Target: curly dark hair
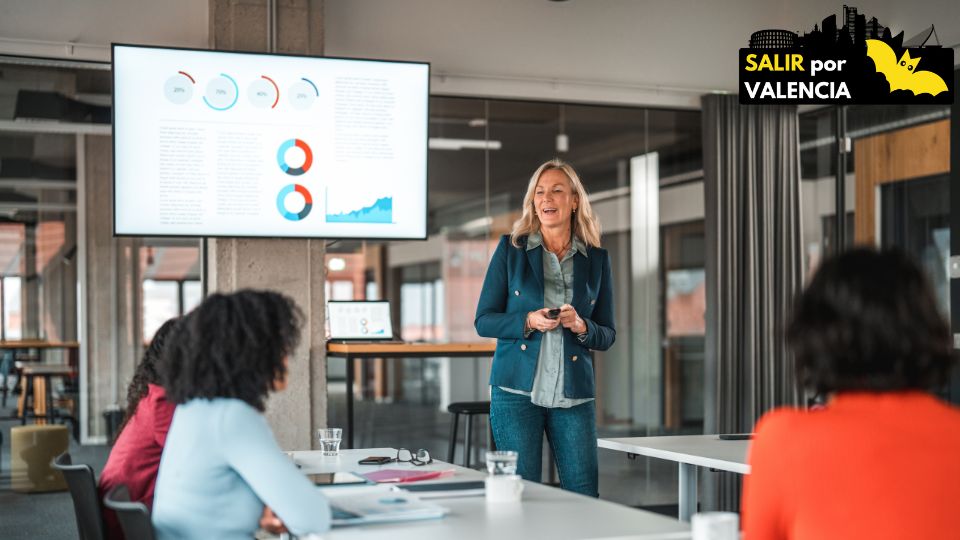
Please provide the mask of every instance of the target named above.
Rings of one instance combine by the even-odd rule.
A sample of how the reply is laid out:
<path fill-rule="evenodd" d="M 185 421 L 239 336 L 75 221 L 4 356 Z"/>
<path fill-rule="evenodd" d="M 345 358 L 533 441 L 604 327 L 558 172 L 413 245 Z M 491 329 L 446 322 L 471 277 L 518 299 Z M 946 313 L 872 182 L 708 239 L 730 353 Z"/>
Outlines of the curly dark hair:
<path fill-rule="evenodd" d="M 799 297 L 787 333 L 787 340 L 794 353 L 798 380 L 804 387 L 822 393 L 857 390 L 864 391 L 932 390 L 945 384 L 954 361 L 949 325 L 939 311 L 934 292 L 921 268 L 900 251 L 856 248 L 824 261 L 807 288 Z"/>
<path fill-rule="evenodd" d="M 179 329 L 176 341 L 165 349 L 161 375 L 168 399 L 179 405 L 193 399 L 233 398 L 241 400 L 263 412 L 266 395 L 273 390 L 275 380 L 285 376 L 284 358 L 291 354 L 299 342 L 302 313 L 290 297 L 274 292 L 251 290 L 243 290 L 229 294 L 214 294 L 205 299 L 198 307 L 186 316 Z"/>
<path fill-rule="evenodd" d="M 140 362 L 136 368 L 135 372 L 127 391 L 127 405 L 123 419 L 117 432 L 119 434 L 134 415 L 141 399 L 148 394 L 148 384 L 159 384 L 160 379 L 157 365 L 160 360 L 163 349 L 169 337 L 176 327 L 180 319 L 174 318 L 165 322 L 155 333 Z"/>

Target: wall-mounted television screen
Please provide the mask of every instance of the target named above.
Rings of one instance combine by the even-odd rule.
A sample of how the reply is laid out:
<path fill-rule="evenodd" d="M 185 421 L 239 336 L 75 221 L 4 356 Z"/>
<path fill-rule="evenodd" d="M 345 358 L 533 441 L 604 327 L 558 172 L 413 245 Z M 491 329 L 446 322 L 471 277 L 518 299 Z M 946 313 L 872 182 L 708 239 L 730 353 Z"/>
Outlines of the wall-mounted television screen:
<path fill-rule="evenodd" d="M 426 237 L 429 64 L 422 63 L 176 49 L 114 44 L 113 49 L 114 227 L 115 235 L 391 239 L 422 239 Z"/>

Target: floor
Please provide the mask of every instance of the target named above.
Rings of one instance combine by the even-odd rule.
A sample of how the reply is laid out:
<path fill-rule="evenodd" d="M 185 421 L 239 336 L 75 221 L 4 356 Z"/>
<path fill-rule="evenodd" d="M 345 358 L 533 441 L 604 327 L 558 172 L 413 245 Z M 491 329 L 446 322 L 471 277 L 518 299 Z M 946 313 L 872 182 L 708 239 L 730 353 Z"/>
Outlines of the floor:
<path fill-rule="evenodd" d="M 0 431 L 3 435 L 2 456 L 0 460 L 0 537 L 5 540 L 28 539 L 78 539 L 72 502 L 67 492 L 36 494 L 13 493 L 10 489 L 10 428 L 19 424 L 19 420 L 0 420 Z M 425 448 L 438 459 L 446 460 L 450 425 L 449 415 L 434 405 L 410 403 L 378 403 L 362 401 L 357 403 L 358 447 L 394 447 Z M 677 465 L 660 460 L 641 458 L 629 461 L 624 454 L 600 449 L 600 492 L 603 499 L 676 516 Z M 70 451 L 75 462 L 90 464 L 98 475 L 102 469 L 109 453 L 108 446 L 82 446 L 71 440 Z M 344 386 L 331 383 L 329 401 L 330 426 L 344 425 Z M 0 418 L 8 418 L 14 413 L 15 399 L 10 398 L 6 408 L 0 408 Z M 485 420 L 475 427 L 475 440 L 485 442 L 486 425 Z M 475 450 L 473 463 L 482 465 L 483 445 Z M 606 432 L 600 436 L 630 436 L 631 433 Z M 456 460 L 459 464 L 462 460 L 459 445 Z"/>

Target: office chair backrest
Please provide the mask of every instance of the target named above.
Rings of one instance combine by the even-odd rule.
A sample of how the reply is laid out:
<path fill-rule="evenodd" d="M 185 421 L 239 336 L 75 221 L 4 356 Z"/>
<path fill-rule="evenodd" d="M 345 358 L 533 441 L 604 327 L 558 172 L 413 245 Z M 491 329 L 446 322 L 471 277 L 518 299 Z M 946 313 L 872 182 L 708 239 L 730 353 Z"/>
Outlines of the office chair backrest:
<path fill-rule="evenodd" d="M 128 488 L 122 484 L 111 489 L 104 498 L 104 504 L 109 508 L 115 511 L 124 533 L 125 539 L 154 540 L 155 536 L 151 520 L 150 512 L 144 504 L 131 501 Z"/>
<path fill-rule="evenodd" d="M 96 483 L 93 471 L 89 465 L 83 464 L 73 465 L 69 452 L 64 452 L 55 459 L 53 467 L 63 473 L 73 500 L 79 535 L 82 540 L 105 540 L 104 523 L 100 506 Z"/>

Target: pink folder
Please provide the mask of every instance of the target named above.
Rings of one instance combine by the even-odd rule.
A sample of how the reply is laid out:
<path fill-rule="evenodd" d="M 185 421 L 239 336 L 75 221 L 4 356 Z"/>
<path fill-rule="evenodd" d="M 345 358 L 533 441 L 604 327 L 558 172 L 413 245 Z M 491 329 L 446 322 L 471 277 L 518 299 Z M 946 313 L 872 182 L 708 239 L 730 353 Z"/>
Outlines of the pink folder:
<path fill-rule="evenodd" d="M 446 476 L 450 476 L 454 473 L 454 469 L 444 470 L 421 470 L 399 469 L 383 469 L 364 474 L 363 476 L 372 481 L 379 483 L 403 483 L 440 478 Z"/>

